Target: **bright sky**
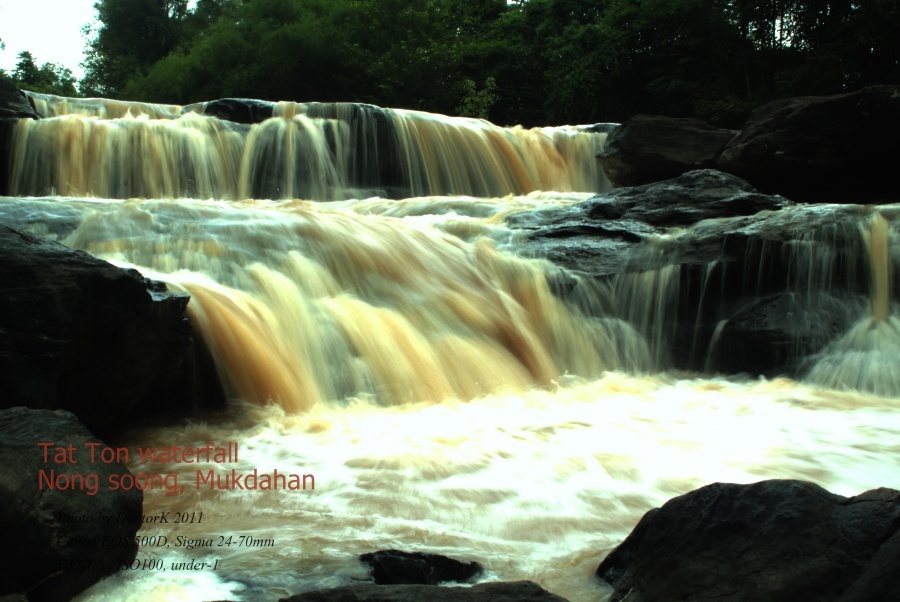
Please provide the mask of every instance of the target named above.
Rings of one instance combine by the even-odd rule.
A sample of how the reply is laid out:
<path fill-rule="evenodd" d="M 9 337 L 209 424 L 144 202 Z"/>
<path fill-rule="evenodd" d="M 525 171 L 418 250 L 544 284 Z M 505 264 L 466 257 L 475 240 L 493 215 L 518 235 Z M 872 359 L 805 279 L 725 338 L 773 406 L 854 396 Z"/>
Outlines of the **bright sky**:
<path fill-rule="evenodd" d="M 0 0 L 0 37 L 7 47 L 0 53 L 0 68 L 10 71 L 14 69 L 20 52 L 26 50 L 31 52 L 38 65 L 48 62 L 55 62 L 71 69 L 76 78 L 81 78 L 83 72 L 79 64 L 84 59 L 83 52 L 86 42 L 81 33 L 83 26 L 94 20 L 94 0 Z"/>

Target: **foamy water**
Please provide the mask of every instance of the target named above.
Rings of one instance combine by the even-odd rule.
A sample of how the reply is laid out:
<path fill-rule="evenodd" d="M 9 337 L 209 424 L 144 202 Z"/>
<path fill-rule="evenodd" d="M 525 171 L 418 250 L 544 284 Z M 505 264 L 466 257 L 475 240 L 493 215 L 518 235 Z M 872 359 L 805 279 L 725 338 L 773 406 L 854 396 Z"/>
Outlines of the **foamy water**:
<path fill-rule="evenodd" d="M 211 421 L 129 434 L 119 445 L 137 447 L 239 442 L 240 462 L 222 465 L 141 463 L 132 453 L 131 470 L 140 474 L 177 474 L 184 493 L 145 492 L 144 515 L 172 512 L 203 513 L 202 523 L 144 525 L 141 537 L 167 537 L 168 547 L 142 546 L 137 558 L 163 570 L 123 570 L 78 597 L 80 601 L 241 599 L 267 601 L 308 589 L 341 585 L 368 578 L 358 554 L 388 548 L 434 552 L 482 563 L 488 580 L 530 579 L 575 602 L 593 601 L 609 592 L 592 577 L 597 565 L 628 533 L 645 512 L 673 497 L 714 481 L 747 483 L 770 478 L 805 478 L 844 496 L 900 483 L 900 399 L 815 388 L 789 380 L 738 381 L 653 371 L 662 338 L 614 317 L 587 316 L 550 293 L 548 263 L 513 256 L 522 235 L 503 225 L 510 212 L 572 204 L 585 196 L 536 194 L 502 199 L 448 198 L 347 201 L 325 205 L 301 201 L 77 201 L 69 199 L 0 200 L 0 210 L 10 221 L 191 292 L 190 315 L 208 343 L 233 403 L 228 413 Z M 196 486 L 196 470 L 314 474 L 316 487 L 298 491 L 218 491 Z M 649 273 L 634 283 L 658 288 L 665 278 Z M 184 562 L 208 563 L 198 570 L 175 570 Z M 657 293 L 632 290 L 629 300 Z M 891 313 L 883 292 L 879 311 Z M 894 317 L 877 322 L 889 328 Z"/>
<path fill-rule="evenodd" d="M 319 406 L 305 414 L 287 415 L 280 407 L 246 408 L 225 425 L 200 424 L 134 435 L 132 444 L 203 446 L 209 441 L 240 441 L 240 463 L 217 467 L 315 474 L 315 491 L 196 491 L 196 465 L 179 465 L 177 474 L 188 490 L 180 496 L 146 491 L 144 514 L 189 510 L 203 513 L 203 524 L 144 526 L 139 534 L 196 539 L 233 535 L 274 541 L 274 547 L 141 549 L 138 557 L 162 557 L 165 566 L 187 559 L 220 560 L 217 572 L 123 571 L 82 595 L 78 600 L 215 599 L 273 600 L 288 593 L 347 584 L 367 577 L 357 554 L 387 548 L 435 552 L 482 563 L 490 580 L 530 579 L 575 602 L 588 602 L 608 593 L 592 576 L 601 559 L 630 532 L 643 513 L 670 498 L 714 481 L 747 483 L 774 477 L 810 480 L 844 496 L 900 482 L 900 420 L 898 400 L 813 389 L 786 379 L 743 383 L 664 376 L 640 377 L 611 373 L 597 381 L 564 383 L 556 390 L 387 408 L 356 400 L 344 406 Z M 133 472 L 172 472 L 175 466 L 133 464 Z"/>

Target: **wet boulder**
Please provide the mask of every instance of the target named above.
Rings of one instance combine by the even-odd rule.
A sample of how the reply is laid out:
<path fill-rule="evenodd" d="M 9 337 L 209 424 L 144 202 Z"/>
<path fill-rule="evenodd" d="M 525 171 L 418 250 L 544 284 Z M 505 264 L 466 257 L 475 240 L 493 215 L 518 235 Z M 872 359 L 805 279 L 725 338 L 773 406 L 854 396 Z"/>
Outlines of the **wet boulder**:
<path fill-rule="evenodd" d="M 673 178 L 689 171 L 714 167 L 719 154 L 725 146 L 739 132 L 716 128 L 701 120 L 693 118 L 679 118 L 639 114 L 629 118 L 609 133 L 605 147 L 597 156 L 607 176 L 614 186 L 636 186 Z"/>
<path fill-rule="evenodd" d="M 481 574 L 482 568 L 479 563 L 471 561 L 460 561 L 437 554 L 415 552 L 411 553 L 397 550 L 383 550 L 372 553 L 362 554 L 359 559 L 371 567 L 373 578 L 376 584 L 423 584 L 434 585 L 445 582 L 465 582 Z"/>
<path fill-rule="evenodd" d="M 34 408 L 70 410 L 94 432 L 108 432 L 130 422 L 170 421 L 192 409 L 221 406 L 224 399 L 217 381 L 198 381 L 196 372 L 201 368 L 191 326 L 185 314 L 189 296 L 168 292 L 163 284 L 145 279 L 137 271 L 122 269 L 87 254 L 0 224 L 0 387 L 4 392 L 0 407 L 26 406 Z"/>
<path fill-rule="evenodd" d="M 727 144 L 717 162 L 717 168 L 745 178 L 762 191 L 784 195 L 796 201 L 813 202 L 882 202 L 899 199 L 895 179 L 896 140 L 900 134 L 900 85 L 871 86 L 851 93 L 830 96 L 788 98 L 767 103 L 751 113 L 741 133 Z"/>
<path fill-rule="evenodd" d="M 202 103 L 202 113 L 221 119 L 242 124 L 256 124 L 272 117 L 274 112 L 275 102 L 250 99 L 226 98 Z M 194 106 L 188 106 L 185 110 L 191 110 Z"/>
<path fill-rule="evenodd" d="M 132 563 L 139 549 L 134 537 L 140 526 L 143 496 L 139 489 L 110 491 L 110 476 L 131 475 L 126 466 L 116 461 L 104 462 L 100 460 L 104 445 L 69 412 L 13 408 L 0 411 L 0 471 L 0 522 L 7 550 L 0 582 L 0 595 L 26 593 L 30 602 L 65 602 L 103 577 L 117 572 L 121 566 Z M 87 444 L 95 445 L 95 461 L 91 461 L 90 448 Z"/>
<path fill-rule="evenodd" d="M 849 498 L 828 492 L 813 483 L 791 480 L 771 480 L 749 485 L 715 483 L 673 499 L 644 516 L 630 535 L 600 563 L 596 575 L 616 589 L 609 600 L 668 602 L 678 600 L 727 599 L 735 602 L 764 600 L 779 601 L 810 600 L 844 602 L 866 599 L 888 600 L 892 597 L 863 597 L 867 594 L 899 592 L 897 535 L 900 530 L 900 491 L 880 488 Z"/>
<path fill-rule="evenodd" d="M 40 118 L 29 98 L 9 80 L 0 76 L 0 167 L 0 196 L 7 195 L 9 191 L 9 171 L 12 135 L 14 126 L 19 119 L 26 118 L 36 119 Z"/>

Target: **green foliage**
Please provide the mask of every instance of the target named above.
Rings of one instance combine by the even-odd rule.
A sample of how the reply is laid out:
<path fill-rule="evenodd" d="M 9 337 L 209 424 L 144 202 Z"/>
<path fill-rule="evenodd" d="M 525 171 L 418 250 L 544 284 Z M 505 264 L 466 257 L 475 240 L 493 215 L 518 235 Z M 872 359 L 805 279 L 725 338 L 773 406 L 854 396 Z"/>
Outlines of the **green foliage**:
<path fill-rule="evenodd" d="M 275 100 L 368 102 L 381 105 L 485 117 L 499 123 L 532 125 L 622 120 L 637 112 L 701 117 L 719 125 L 738 126 L 752 108 L 771 99 L 790 95 L 834 93 L 865 85 L 900 81 L 900 8 L 895 0 L 599 0 L 211 0 L 199 0 L 189 11 L 186 0 L 97 0 L 100 26 L 89 44 L 84 91 L 139 100 L 184 103 L 229 96 L 245 96 Z"/>
<path fill-rule="evenodd" d="M 456 114 L 462 116 L 484 119 L 488 119 L 491 108 L 498 99 L 496 80 L 492 77 L 488 77 L 485 81 L 484 86 L 479 90 L 473 80 L 463 80 L 463 86 L 464 94 L 462 99 L 456 110 Z"/>
<path fill-rule="evenodd" d="M 18 54 L 18 61 L 15 69 L 12 73 L 7 74 L 0 70 L 0 75 L 7 75 L 19 88 L 35 92 L 71 97 L 76 96 L 75 79 L 70 69 L 63 67 L 56 63 L 46 62 L 39 66 L 30 52 L 23 51 Z"/>

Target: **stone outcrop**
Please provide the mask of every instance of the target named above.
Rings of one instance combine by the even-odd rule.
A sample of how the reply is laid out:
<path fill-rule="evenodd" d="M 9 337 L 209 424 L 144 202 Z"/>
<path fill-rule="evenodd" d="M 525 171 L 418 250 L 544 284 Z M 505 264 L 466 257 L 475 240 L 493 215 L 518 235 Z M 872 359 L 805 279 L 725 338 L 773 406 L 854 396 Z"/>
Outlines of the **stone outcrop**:
<path fill-rule="evenodd" d="M 894 174 L 896 166 L 896 141 L 900 133 L 900 86 L 874 86 L 851 93 L 821 97 L 799 97 L 770 102 L 753 111 L 739 136 L 729 142 L 717 160 L 717 168 L 743 177 L 764 192 L 781 194 L 797 201 L 865 203 L 899 199 Z"/>
<path fill-rule="evenodd" d="M 607 139 L 605 147 L 597 156 L 606 174 L 614 186 L 636 186 L 673 178 L 687 171 L 714 167 L 717 158 L 724 147 L 739 132 L 716 128 L 699 119 L 691 118 L 678 118 L 641 114 L 631 117 L 612 130 Z"/>
<path fill-rule="evenodd" d="M 798 97 L 773 101 L 753 110 L 741 131 L 721 130 L 697 119 L 642 115 L 631 117 L 610 133 L 604 150 L 597 155 L 613 186 L 637 186 L 676 177 L 685 172 L 701 168 L 713 168 L 739 176 L 764 193 L 781 195 L 799 202 L 873 203 L 895 201 L 900 197 L 893 177 L 896 139 L 900 136 L 900 86 L 871 86 L 851 93 L 817 97 Z"/>
<path fill-rule="evenodd" d="M 889 489 L 872 490 L 851 498 L 833 494 L 812 483 L 788 480 L 777 480 L 745 485 L 715 483 L 666 502 L 661 508 L 648 511 L 628 537 L 599 565 L 596 575 L 616 588 L 610 602 L 625 600 L 629 602 L 726 599 L 734 602 L 766 600 L 773 602 L 803 600 L 846 602 L 860 600 L 888 600 L 900 590 L 897 568 L 900 562 L 900 492 Z"/>
<path fill-rule="evenodd" d="M 94 432 L 103 432 L 137 418 L 142 423 L 170 420 L 200 407 L 221 407 L 225 400 L 218 381 L 198 380 L 196 372 L 204 362 L 198 359 L 192 328 L 185 315 L 188 295 L 167 292 L 164 285 L 144 279 L 136 270 L 123 270 L 85 253 L 0 225 L 0 388 L 4 393 L 0 407 L 25 406 L 35 408 L 70 410 Z"/>
<path fill-rule="evenodd" d="M 431 602 L 567 602 L 564 598 L 548 592 L 532 581 L 484 583 L 469 587 L 447 587 L 423 585 L 360 585 L 313 591 L 281 599 L 281 602 L 420 602 L 424 600 Z"/>
<path fill-rule="evenodd" d="M 9 171 L 12 133 L 14 125 L 19 119 L 26 118 L 39 119 L 40 117 L 26 95 L 10 80 L 0 77 L 0 196 L 6 195 L 9 190 Z"/>
<path fill-rule="evenodd" d="M 868 209 L 854 205 L 823 207 L 797 205 L 779 196 L 761 194 L 740 178 L 711 170 L 698 170 L 667 181 L 637 187 L 614 189 L 569 207 L 537 210 L 509 216 L 510 226 L 529 232 L 525 251 L 589 278 L 580 281 L 562 278 L 554 282 L 559 293 L 577 303 L 598 297 L 583 309 L 599 318 L 618 317 L 634 325 L 657 347 L 661 365 L 702 371 L 749 372 L 753 375 L 798 375 L 804 358 L 820 350 L 864 311 L 868 269 L 861 233 Z M 606 283 L 598 288 L 589 282 Z"/>
<path fill-rule="evenodd" d="M 228 98 L 202 103 L 202 113 L 236 123 L 247 124 L 259 123 L 272 117 L 276 103 L 261 100 Z M 193 105 L 184 108 L 192 111 Z"/>
<path fill-rule="evenodd" d="M 0 510 L 0 523 L 7 552 L 0 581 L 0 594 L 27 593 L 29 602 L 65 602 L 103 577 L 116 573 L 123 564 L 129 564 L 135 557 L 138 547 L 134 537 L 140 525 L 143 495 L 138 489 L 110 491 L 109 476 L 131 475 L 126 466 L 117 462 L 92 462 L 86 443 L 99 443 L 98 452 L 105 446 L 68 412 L 15 408 L 0 411 Z M 54 444 L 45 460 L 41 442 Z M 52 486 L 41 478 L 40 471 L 47 477 L 52 476 Z M 61 458 L 56 447 L 66 448 Z M 75 462 L 56 463 L 61 459 Z"/>
<path fill-rule="evenodd" d="M 459 561 L 442 555 L 417 552 L 412 553 L 395 550 L 383 550 L 372 553 L 362 554 L 359 559 L 371 567 L 373 578 L 376 584 L 422 584 L 435 585 L 446 582 L 465 582 L 481 574 L 483 568 L 475 561 Z"/>

